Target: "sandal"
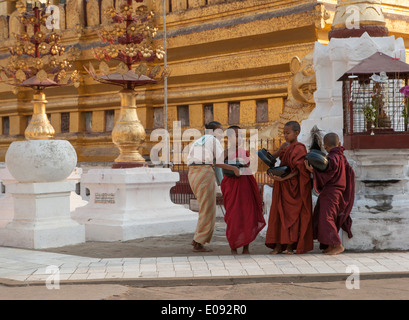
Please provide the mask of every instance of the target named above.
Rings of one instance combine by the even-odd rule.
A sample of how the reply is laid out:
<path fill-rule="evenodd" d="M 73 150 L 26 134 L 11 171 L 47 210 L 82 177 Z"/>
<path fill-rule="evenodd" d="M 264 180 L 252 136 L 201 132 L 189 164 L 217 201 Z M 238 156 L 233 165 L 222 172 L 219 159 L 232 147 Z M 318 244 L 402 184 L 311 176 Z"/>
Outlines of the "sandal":
<path fill-rule="evenodd" d="M 202 244 L 196 242 L 194 245 L 193 250 L 193 252 L 212 252 L 212 250 L 203 246 Z"/>

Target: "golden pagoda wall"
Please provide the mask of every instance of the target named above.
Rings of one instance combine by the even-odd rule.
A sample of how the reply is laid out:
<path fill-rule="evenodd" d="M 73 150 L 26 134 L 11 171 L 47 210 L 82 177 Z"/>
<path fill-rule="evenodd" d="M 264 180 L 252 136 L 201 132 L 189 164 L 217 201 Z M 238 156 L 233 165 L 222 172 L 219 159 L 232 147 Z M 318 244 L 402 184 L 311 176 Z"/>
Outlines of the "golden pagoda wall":
<path fill-rule="evenodd" d="M 315 41 L 326 42 L 335 10 L 336 1 L 291 0 L 243 0 L 233 1 L 211 0 L 167 0 L 167 30 L 168 66 L 171 72 L 168 81 L 168 128 L 172 130 L 173 124 L 185 111 L 189 113 L 188 127 L 203 129 L 205 120 L 204 105 L 213 105 L 213 119 L 229 126 L 229 103 L 239 104 L 239 125 L 246 129 L 257 128 L 267 137 L 270 125 L 281 119 L 285 119 L 286 105 L 291 96 L 290 88 L 293 75 L 290 64 L 296 55 L 300 60 L 313 50 Z M 117 87 L 96 83 L 82 68 L 91 61 L 97 66 L 92 49 L 101 45 L 97 32 L 101 24 L 107 23 L 104 15 L 99 13 L 112 4 L 114 0 L 90 0 L 85 3 L 81 0 L 67 0 L 66 5 L 60 5 L 62 29 L 66 45 L 76 45 L 81 51 L 80 59 L 76 63 L 76 68 L 82 72 L 81 87 L 69 87 L 47 90 L 47 112 L 56 131 L 55 139 L 67 139 L 73 144 L 77 152 L 79 162 L 94 162 L 113 161 L 119 153 L 112 143 L 110 129 L 113 115 L 117 116 L 120 102 Z M 9 144 L 16 139 L 24 139 L 24 131 L 32 111 L 30 90 L 21 90 L 15 95 L 7 85 L 0 84 L 0 151 L 0 161 L 3 161 Z M 163 83 L 138 90 L 138 116 L 149 134 L 157 126 L 164 103 Z M 409 6 L 395 0 L 385 0 L 383 4 L 390 34 L 403 37 L 409 49 Z M 19 30 L 15 18 L 13 1 L 2 1 L 0 5 L 0 64 L 4 65 L 8 55 L 8 47 L 12 41 L 9 35 Z M 162 30 L 162 1 L 145 0 L 158 15 L 158 29 Z M 149 135 L 142 154 L 148 154 L 151 145 Z M 257 115 L 257 103 L 263 106 L 263 116 Z M 308 116 L 311 106 L 301 112 L 303 117 Z M 68 112 L 70 119 L 68 127 L 63 119 Z M 159 33 L 156 41 L 163 42 L 163 33 Z M 290 112 L 297 112 L 296 107 Z M 92 128 L 89 122 L 92 117 Z"/>

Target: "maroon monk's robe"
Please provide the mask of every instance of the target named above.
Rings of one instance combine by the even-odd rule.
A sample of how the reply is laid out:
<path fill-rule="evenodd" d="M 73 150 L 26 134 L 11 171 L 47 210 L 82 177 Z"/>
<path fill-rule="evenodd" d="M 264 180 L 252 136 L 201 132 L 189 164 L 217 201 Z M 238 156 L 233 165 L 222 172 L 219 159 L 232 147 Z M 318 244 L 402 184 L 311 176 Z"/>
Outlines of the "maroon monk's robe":
<path fill-rule="evenodd" d="M 314 169 L 314 187 L 319 194 L 317 203 L 314 209 L 313 220 L 314 239 L 319 241 L 322 249 L 329 245 L 340 245 L 341 241 L 339 235 L 340 228 L 347 232 L 349 239 L 353 236 L 351 231 L 352 221 L 350 214 L 354 202 L 355 190 L 355 185 L 354 181 L 355 175 L 344 154 L 344 147 L 341 146 L 331 149 L 328 155 L 329 166 L 325 172 L 319 172 Z"/>
<path fill-rule="evenodd" d="M 268 226 L 265 243 L 267 247 L 274 248 L 276 244 L 286 245 L 289 244 L 296 244 L 296 253 L 300 254 L 313 250 L 312 211 L 312 190 L 310 173 L 305 169 L 304 159 L 307 152 L 306 147 L 301 143 L 297 142 L 290 145 L 286 148 L 280 151 L 279 156 L 281 162 L 280 166 L 289 166 L 292 174 L 296 170 L 298 170 L 298 174 L 290 179 L 283 181 L 274 181 L 272 203 L 270 211 Z"/>
<path fill-rule="evenodd" d="M 250 170 L 246 168 L 240 177 L 232 177 L 224 176 L 221 185 L 221 189 L 223 196 L 223 203 L 226 211 L 224 219 L 226 223 L 226 237 L 232 250 L 250 244 L 264 227 L 266 225 L 263 214 L 262 201 L 258 186 L 256 181 Z M 237 158 L 245 159 L 249 159 L 249 153 L 242 149 L 238 149 L 236 154 Z"/>

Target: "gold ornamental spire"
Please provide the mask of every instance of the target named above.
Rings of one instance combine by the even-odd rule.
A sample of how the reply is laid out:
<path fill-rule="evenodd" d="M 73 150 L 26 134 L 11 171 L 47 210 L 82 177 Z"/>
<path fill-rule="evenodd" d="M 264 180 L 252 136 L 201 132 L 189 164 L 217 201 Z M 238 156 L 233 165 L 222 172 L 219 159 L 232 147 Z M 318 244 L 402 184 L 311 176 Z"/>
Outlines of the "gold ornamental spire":
<path fill-rule="evenodd" d="M 386 26 L 385 18 L 382 9 L 381 0 L 338 0 L 335 16 L 329 36 L 329 38 L 341 38 L 360 37 L 364 32 L 368 32 L 369 35 L 373 37 L 381 37 L 388 36 L 389 32 Z"/>

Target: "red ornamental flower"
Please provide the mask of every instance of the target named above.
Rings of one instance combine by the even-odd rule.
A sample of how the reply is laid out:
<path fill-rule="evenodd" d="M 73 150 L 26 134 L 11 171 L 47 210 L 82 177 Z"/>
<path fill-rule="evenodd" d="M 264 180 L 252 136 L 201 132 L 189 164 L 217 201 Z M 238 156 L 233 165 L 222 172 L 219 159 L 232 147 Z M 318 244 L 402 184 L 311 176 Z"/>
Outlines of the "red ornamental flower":
<path fill-rule="evenodd" d="M 124 17 L 117 15 L 113 17 L 112 20 L 116 23 L 122 23 L 124 21 Z"/>
<path fill-rule="evenodd" d="M 406 86 L 400 89 L 400 93 L 402 93 L 405 97 L 409 97 L 409 85 Z"/>

